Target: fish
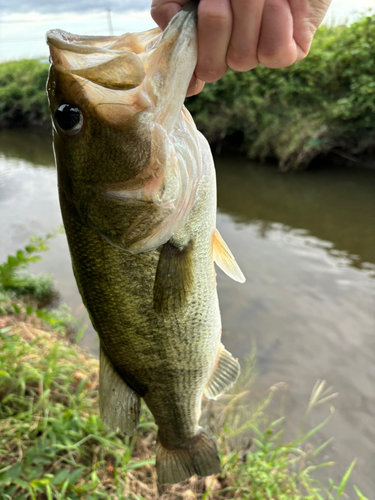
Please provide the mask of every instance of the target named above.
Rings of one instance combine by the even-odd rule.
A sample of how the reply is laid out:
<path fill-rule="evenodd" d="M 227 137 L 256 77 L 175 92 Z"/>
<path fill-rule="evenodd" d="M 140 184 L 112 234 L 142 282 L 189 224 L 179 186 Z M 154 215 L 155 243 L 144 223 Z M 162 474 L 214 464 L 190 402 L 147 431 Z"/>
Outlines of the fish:
<path fill-rule="evenodd" d="M 214 262 L 232 278 L 243 283 L 245 279 L 231 252 L 216 228 L 216 175 L 210 147 L 184 106 L 185 95 L 197 61 L 197 13 L 195 4 L 187 4 L 171 21 L 163 32 L 157 28 L 141 33 L 118 36 L 81 36 L 54 29 L 47 33 L 51 64 L 47 84 L 47 91 L 53 127 L 53 144 L 58 176 L 59 201 L 78 288 L 100 341 L 99 405 L 102 421 L 109 428 L 133 436 L 139 423 L 142 398 L 151 411 L 158 427 L 156 450 L 156 466 L 159 483 L 178 483 L 194 475 L 203 476 L 219 473 L 221 469 L 216 445 L 209 433 L 199 425 L 203 396 L 216 400 L 235 383 L 240 371 L 239 363 L 221 344 L 221 323 Z"/>

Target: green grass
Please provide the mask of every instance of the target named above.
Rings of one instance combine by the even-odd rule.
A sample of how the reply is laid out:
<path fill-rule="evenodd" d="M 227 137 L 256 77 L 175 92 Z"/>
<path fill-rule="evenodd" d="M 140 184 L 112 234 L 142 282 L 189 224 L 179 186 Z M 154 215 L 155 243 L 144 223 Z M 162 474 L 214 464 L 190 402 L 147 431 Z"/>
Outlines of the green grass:
<path fill-rule="evenodd" d="M 0 314 L 6 315 L 13 314 L 24 316 L 33 315 L 46 322 L 49 326 L 62 332 L 72 331 L 78 327 L 78 323 L 71 314 L 69 309 L 65 304 L 57 308 L 48 307 L 59 297 L 52 277 L 47 274 L 35 275 L 29 272 L 28 267 L 31 263 L 39 262 L 41 258 L 40 253 L 44 252 L 49 250 L 48 241 L 64 231 L 62 227 L 42 237 L 34 236 L 30 238 L 29 244 L 22 249 L 17 250 L 14 255 L 9 255 L 6 261 L 0 264 Z"/>
<path fill-rule="evenodd" d="M 106 430 L 100 420 L 97 403 L 98 362 L 87 358 L 82 352 L 56 333 L 51 334 L 21 323 L 12 327 L 3 329 L 0 338 L 0 397 L 1 401 L 0 418 L 0 493 L 5 498 L 54 498 L 110 498 L 111 494 L 122 495 L 125 490 L 128 471 L 150 462 L 131 459 L 136 439 L 123 438 Z M 152 422 L 142 422 L 140 436 L 152 427 Z"/>
<path fill-rule="evenodd" d="M 154 463 L 155 425 L 147 408 L 143 406 L 140 427 L 135 438 L 122 437 L 104 427 L 99 416 L 98 403 L 98 361 L 69 342 L 63 334 L 39 329 L 30 323 L 18 322 L 0 331 L 0 498 L 16 500 L 27 499 L 69 499 L 158 498 Z M 272 389 L 264 400 L 252 409 L 246 408 L 247 419 L 243 420 L 243 397 L 246 390 L 239 394 L 237 386 L 236 395 L 226 396 L 223 401 L 205 404 L 203 419 L 216 434 L 223 470 L 221 475 L 201 480 L 194 478 L 176 487 L 171 491 L 192 492 L 193 498 L 277 500 L 303 499 L 307 500 L 336 499 L 342 496 L 350 470 L 339 485 L 329 484 L 325 488 L 312 478 L 314 469 L 327 465 L 315 460 L 326 444 L 307 454 L 302 446 L 325 422 L 288 443 L 282 442 L 282 418 L 265 426 L 265 412 L 276 391 Z M 312 407 L 325 399 L 328 404 L 332 394 L 318 394 L 323 385 L 318 385 L 314 391 L 316 400 Z"/>
<path fill-rule="evenodd" d="M 200 479 L 196 477 L 175 486 L 157 487 L 154 459 L 156 426 L 146 406 L 142 407 L 141 422 L 136 436 L 129 438 L 106 429 L 101 422 L 98 405 L 98 361 L 69 340 L 66 333 L 67 325 L 52 318 L 61 312 L 31 308 L 18 297 L 15 307 L 4 307 L 0 313 L 0 500 L 157 499 L 162 491 L 168 499 L 187 498 L 209 500 L 229 499 L 258 500 L 334 500 L 342 497 L 355 460 L 338 485 L 328 478 L 325 486 L 314 479 L 314 470 L 331 464 L 319 462 L 319 455 L 331 440 L 314 449 L 308 443 L 311 437 L 327 423 L 333 411 L 332 400 L 336 395 L 320 381 L 314 387 L 306 412 L 306 416 L 318 406 L 327 405 L 327 418 L 314 428 L 300 433 L 290 443 L 283 438 L 283 417 L 269 423 L 267 416 L 268 406 L 280 389 L 280 385 L 273 386 L 259 404 L 250 407 L 246 401 L 255 379 L 254 356 L 250 359 L 232 393 L 216 401 L 205 401 L 201 422 L 216 437 L 223 470 L 220 475 Z M 19 267 L 45 249 L 46 239 L 34 237 L 33 244 L 11 256 L 0 267 L 0 288 L 14 282 L 11 278 Z M 360 500 L 367 500 L 356 486 L 355 495 Z"/>
<path fill-rule="evenodd" d="M 20 249 L 13 255 L 9 255 L 6 261 L 0 265 L 0 291 L 11 296 L 13 294 L 17 297 L 29 298 L 38 301 L 46 301 L 53 293 L 54 282 L 51 276 L 43 275 L 36 276 L 29 273 L 28 268 L 29 264 L 37 262 L 41 260 L 40 253 L 48 250 L 47 242 L 58 233 L 54 232 L 43 238 L 34 236 L 30 240 L 29 244 L 22 249 Z"/>

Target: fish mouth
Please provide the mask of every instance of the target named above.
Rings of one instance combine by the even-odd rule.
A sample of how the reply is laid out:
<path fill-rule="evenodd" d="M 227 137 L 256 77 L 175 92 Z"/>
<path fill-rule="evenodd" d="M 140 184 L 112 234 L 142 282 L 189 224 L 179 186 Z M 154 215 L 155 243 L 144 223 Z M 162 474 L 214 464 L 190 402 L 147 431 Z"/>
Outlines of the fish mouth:
<path fill-rule="evenodd" d="M 192 74 L 196 63 L 196 46 L 189 50 L 189 46 L 196 44 L 196 20 L 197 2 L 190 2 L 181 11 L 177 13 L 163 32 L 158 28 L 140 33 L 127 33 L 121 36 L 82 36 L 56 29 L 47 32 L 47 43 L 50 48 L 50 60 L 57 70 L 82 77 L 105 88 L 116 90 L 130 90 L 141 85 L 147 75 L 149 93 L 153 98 L 154 103 L 158 102 L 164 89 L 171 87 L 171 81 L 177 77 L 181 82 L 181 75 L 175 75 L 171 68 L 175 66 L 180 58 L 194 60 L 187 68 Z"/>
<path fill-rule="evenodd" d="M 195 35 L 196 3 L 190 1 L 171 21 L 163 33 L 158 27 L 145 32 L 133 34 L 129 33 L 119 36 L 81 36 L 57 29 L 50 30 L 47 34 L 47 43 L 50 48 L 50 61 L 58 70 L 81 76 L 108 89 L 126 90 L 141 85 L 147 73 L 150 79 L 153 73 L 160 72 L 161 66 L 169 69 L 176 58 L 176 53 L 182 52 L 186 44 Z M 100 73 L 99 79 L 95 73 Z M 164 71 L 163 78 L 168 72 Z M 103 78 L 104 73 L 108 74 Z"/>
<path fill-rule="evenodd" d="M 130 50 L 118 50 L 112 46 L 119 46 L 119 37 L 96 37 L 75 35 L 62 30 L 52 30 L 47 33 L 47 42 L 50 48 L 50 61 L 59 71 L 82 77 L 103 87 L 116 90 L 127 90 L 140 85 L 144 79 L 145 73 L 142 62 L 137 54 Z"/>
<path fill-rule="evenodd" d="M 47 44 L 51 47 L 62 50 L 67 50 L 78 53 L 87 54 L 97 52 L 107 53 L 110 49 L 112 39 L 117 39 L 117 37 L 91 36 L 82 36 L 70 33 L 63 30 L 55 29 L 47 32 Z M 109 48 L 105 48 L 107 44 Z"/>

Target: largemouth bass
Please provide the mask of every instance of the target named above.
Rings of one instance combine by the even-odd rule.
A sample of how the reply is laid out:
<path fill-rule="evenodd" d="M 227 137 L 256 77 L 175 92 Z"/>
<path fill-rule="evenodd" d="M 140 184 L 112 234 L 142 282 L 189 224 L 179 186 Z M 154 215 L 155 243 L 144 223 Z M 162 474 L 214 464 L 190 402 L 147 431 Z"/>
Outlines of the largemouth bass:
<path fill-rule="evenodd" d="M 47 35 L 51 56 L 51 66 L 47 88 L 53 124 L 53 141 L 58 174 L 60 204 L 78 287 L 100 339 L 100 411 L 104 425 L 130 435 L 135 433 L 139 421 L 141 397 L 146 402 L 158 426 L 156 461 L 159 483 L 177 483 L 195 474 L 202 476 L 220 472 L 220 463 L 215 443 L 206 431 L 198 426 L 202 396 L 217 398 L 233 385 L 239 373 L 239 364 L 221 344 L 221 321 L 217 294 L 214 261 L 235 280 L 243 282 L 244 278 L 230 251 L 216 229 L 216 190 L 214 164 L 207 141 L 197 130 L 191 116 L 183 105 L 185 94 L 197 61 L 196 8 L 188 5 L 174 17 L 163 33 L 159 29 L 116 37 L 87 37 L 54 30 Z"/>

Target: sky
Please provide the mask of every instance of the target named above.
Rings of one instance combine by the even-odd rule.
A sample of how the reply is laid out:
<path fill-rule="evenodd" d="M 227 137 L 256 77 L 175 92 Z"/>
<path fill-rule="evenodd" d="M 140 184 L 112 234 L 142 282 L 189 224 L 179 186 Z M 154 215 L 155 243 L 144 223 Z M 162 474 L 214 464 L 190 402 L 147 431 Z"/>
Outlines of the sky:
<path fill-rule="evenodd" d="M 97 35 L 106 35 L 110 34 L 119 35 L 126 32 L 136 32 L 148 30 L 155 26 L 150 16 L 149 11 L 151 0 L 4 0 L 0 0 L 0 61 L 12 60 L 23 58 L 48 58 L 48 51 L 45 41 L 45 33 L 50 29 L 59 28 L 76 34 Z M 375 0 L 333 0 L 326 17 L 325 22 L 332 24 L 348 23 L 356 19 L 361 13 L 365 13 L 372 8 L 375 13 Z"/>

